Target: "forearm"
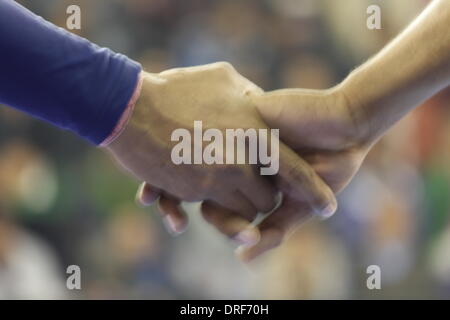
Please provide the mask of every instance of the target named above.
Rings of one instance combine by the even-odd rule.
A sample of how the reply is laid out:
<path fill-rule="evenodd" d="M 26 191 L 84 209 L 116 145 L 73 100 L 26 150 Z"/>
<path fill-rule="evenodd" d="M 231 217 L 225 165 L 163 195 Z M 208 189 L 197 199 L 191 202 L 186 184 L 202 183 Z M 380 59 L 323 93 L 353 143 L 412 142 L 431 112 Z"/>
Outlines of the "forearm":
<path fill-rule="evenodd" d="M 135 62 L 122 55 L 113 52 L 105 48 L 100 48 L 86 40 L 53 25 L 11 0 L 0 0 L 0 102 L 45 120 L 61 128 L 68 129 L 96 144 L 100 144 L 111 134 L 127 106 L 136 88 L 140 66 Z"/>
<path fill-rule="evenodd" d="M 393 41 L 374 57 L 351 73 L 340 87 L 346 96 L 355 120 L 365 127 L 363 137 L 369 143 L 374 141 L 412 109 L 441 90 L 450 85 L 450 0 L 437 0 L 432 3 L 410 26 Z"/>

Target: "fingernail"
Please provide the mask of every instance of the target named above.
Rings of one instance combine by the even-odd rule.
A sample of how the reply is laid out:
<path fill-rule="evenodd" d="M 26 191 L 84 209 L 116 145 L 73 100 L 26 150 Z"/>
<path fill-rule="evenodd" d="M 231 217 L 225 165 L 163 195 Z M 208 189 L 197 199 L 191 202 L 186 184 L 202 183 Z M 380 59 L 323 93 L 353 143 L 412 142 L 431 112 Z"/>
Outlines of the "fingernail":
<path fill-rule="evenodd" d="M 321 211 L 320 216 L 322 219 L 326 219 L 331 217 L 336 211 L 337 209 L 337 204 L 335 203 L 331 203 Z"/>
<path fill-rule="evenodd" d="M 251 246 L 257 243 L 258 242 L 260 237 L 258 232 L 253 228 L 247 228 L 239 233 L 235 236 L 235 240 L 246 246 Z"/>
<path fill-rule="evenodd" d="M 185 228 L 177 223 L 173 218 L 173 217 L 169 215 L 165 215 L 163 218 L 163 221 L 165 226 L 169 233 L 175 236 L 179 235 L 185 231 Z"/>
<path fill-rule="evenodd" d="M 142 202 L 141 198 L 142 200 L 143 187 L 144 189 L 144 184 L 141 184 L 139 187 L 135 197 L 135 201 L 139 206 L 143 207 L 146 205 Z"/>
<path fill-rule="evenodd" d="M 249 246 L 243 245 L 235 249 L 235 254 L 237 258 L 241 261 L 246 264 L 247 264 L 252 260 L 246 255 L 246 251 L 248 247 Z"/>

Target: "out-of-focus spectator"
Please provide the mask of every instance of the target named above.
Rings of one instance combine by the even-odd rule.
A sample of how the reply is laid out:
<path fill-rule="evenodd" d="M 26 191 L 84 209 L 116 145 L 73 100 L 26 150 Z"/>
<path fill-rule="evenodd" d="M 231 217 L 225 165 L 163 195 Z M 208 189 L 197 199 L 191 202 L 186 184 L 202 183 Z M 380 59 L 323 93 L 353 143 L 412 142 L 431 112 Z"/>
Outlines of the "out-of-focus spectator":
<path fill-rule="evenodd" d="M 68 291 L 65 286 L 65 280 L 63 276 L 61 268 L 54 253 L 51 248 L 36 236 L 23 229 L 15 224 L 7 211 L 4 207 L 0 207 L 0 299 L 61 299 L 69 297 Z"/>

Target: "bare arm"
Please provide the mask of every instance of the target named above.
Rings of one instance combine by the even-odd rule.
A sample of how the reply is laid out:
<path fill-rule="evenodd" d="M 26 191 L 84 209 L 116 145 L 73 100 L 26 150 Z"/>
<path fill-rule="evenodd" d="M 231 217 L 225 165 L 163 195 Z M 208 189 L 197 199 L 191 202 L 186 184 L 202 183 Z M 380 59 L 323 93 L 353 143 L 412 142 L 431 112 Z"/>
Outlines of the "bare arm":
<path fill-rule="evenodd" d="M 352 111 L 357 123 L 364 127 L 362 131 L 364 138 L 371 142 L 376 140 L 389 128 L 415 107 L 441 90 L 450 85 L 450 0 L 436 0 L 403 32 L 381 51 L 371 59 L 351 73 L 341 86 L 342 90 L 350 103 Z"/>
<path fill-rule="evenodd" d="M 375 56 L 354 71 L 339 85 L 328 90 L 283 89 L 267 93 L 262 96 L 255 97 L 255 103 L 269 127 L 280 128 L 280 138 L 304 158 L 336 193 L 344 189 L 358 170 L 370 148 L 386 131 L 411 110 L 450 84 L 450 0 L 436 0 L 403 32 Z M 259 225 L 261 236 L 260 242 L 254 246 L 242 248 L 238 254 L 245 260 L 250 260 L 281 243 L 287 234 L 312 215 L 311 210 L 303 203 L 294 200 L 286 190 L 283 205 Z"/>

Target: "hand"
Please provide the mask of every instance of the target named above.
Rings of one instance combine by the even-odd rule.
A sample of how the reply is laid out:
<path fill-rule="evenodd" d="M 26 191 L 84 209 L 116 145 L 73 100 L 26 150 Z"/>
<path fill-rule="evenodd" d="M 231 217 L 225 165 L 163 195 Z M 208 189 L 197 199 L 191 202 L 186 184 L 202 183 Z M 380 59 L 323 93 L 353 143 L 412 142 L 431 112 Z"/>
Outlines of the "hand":
<path fill-rule="evenodd" d="M 145 191 L 144 202 L 150 203 L 161 194 L 160 206 L 174 214 L 165 216 L 172 230 L 178 233 L 185 228 L 187 220 L 177 207 L 180 200 L 189 201 L 199 201 L 204 200 L 223 210 L 228 210 L 243 217 L 248 221 L 253 220 L 257 213 L 270 211 L 275 205 L 275 190 L 271 184 L 257 173 L 254 166 L 246 165 L 208 165 L 204 164 L 190 165 L 185 164 L 175 165 L 171 159 L 171 151 L 174 144 L 171 140 L 171 134 L 175 129 L 182 128 L 193 131 L 194 120 L 202 120 L 204 129 L 214 128 L 223 132 L 227 129 L 242 128 L 266 128 L 250 98 L 261 93 L 261 89 L 240 75 L 228 63 L 218 63 L 198 67 L 174 69 L 157 74 L 146 74 L 143 83 L 142 92 L 128 125 L 120 136 L 109 145 L 108 149 L 121 164 L 138 178 L 149 184 L 140 189 Z M 331 191 L 306 163 L 281 143 L 280 148 L 280 162 L 280 171 L 298 192 L 304 195 L 303 199 L 318 210 L 322 210 L 336 201 Z M 258 240 L 258 234 L 253 229 L 251 240 L 246 242 L 254 242 Z"/>
<path fill-rule="evenodd" d="M 271 127 L 280 128 L 280 139 L 288 145 L 307 161 L 316 172 L 331 188 L 336 193 L 340 192 L 351 180 L 360 167 L 374 141 L 372 132 L 365 122 L 364 115 L 358 112 L 362 109 L 350 102 L 341 86 L 330 90 L 311 90 L 291 89 L 279 90 L 252 98 L 265 122 Z M 268 250 L 281 244 L 284 238 L 304 221 L 313 215 L 307 204 L 297 200 L 295 192 L 279 178 L 278 187 L 284 194 L 283 204 L 260 224 L 261 240 L 254 246 L 239 248 L 238 253 L 243 260 L 248 261 L 253 259 Z"/>
<path fill-rule="evenodd" d="M 350 181 L 359 168 L 374 141 L 373 137 L 375 133 L 370 131 L 370 126 L 366 125 L 366 121 L 358 106 L 350 104 L 342 88 L 338 87 L 331 90 L 326 91 L 293 89 L 280 90 L 256 96 L 252 98 L 265 122 L 271 127 L 280 129 L 280 138 L 310 164 L 317 173 L 331 188 L 336 193 L 342 190 Z M 281 206 L 270 215 L 258 226 L 260 231 L 260 241 L 252 246 L 243 246 L 236 251 L 243 261 L 250 261 L 268 250 L 276 247 L 281 244 L 288 234 L 294 230 L 303 222 L 313 216 L 313 212 L 306 202 L 299 200 L 297 192 L 290 187 L 280 175 L 277 179 L 278 188 L 283 192 L 284 197 Z M 220 218 L 212 222 L 220 232 L 229 221 L 235 221 L 239 218 L 231 212 L 223 212 Z M 218 209 L 210 206 L 203 206 L 203 214 L 208 216 Z"/>
<path fill-rule="evenodd" d="M 332 188 L 336 193 L 344 188 L 357 171 L 371 146 L 388 129 L 410 111 L 427 99 L 449 85 L 450 78 L 448 21 L 450 14 L 447 0 L 433 2 L 409 27 L 374 57 L 351 73 L 341 85 L 331 90 L 322 91 L 300 90 L 280 90 L 261 96 L 254 96 L 254 101 L 258 106 L 265 121 L 272 127 L 279 128 L 282 140 L 292 147 L 309 162 Z M 280 174 L 277 180 L 278 185 L 285 195 L 282 206 L 260 225 L 261 239 L 256 245 L 241 249 L 239 253 L 243 259 L 250 260 L 269 249 L 281 243 L 288 232 L 292 230 L 303 220 L 311 215 L 311 210 L 305 202 L 298 199 L 298 195 Z M 237 217 L 228 211 L 212 222 L 219 229 L 229 221 Z M 204 216 L 214 209 L 208 206 L 204 210 Z M 405 59 L 411 52 L 415 52 L 413 59 Z"/>
<path fill-rule="evenodd" d="M 375 56 L 356 69 L 338 87 L 325 91 L 303 90 L 279 90 L 254 99 L 259 108 L 262 117 L 269 126 L 280 127 L 280 138 L 301 155 L 336 193 L 342 190 L 350 181 L 357 171 L 374 142 L 409 112 L 436 93 L 450 85 L 450 34 L 447 29 L 450 16 L 450 8 L 446 0 L 432 2 L 428 8 L 403 32 Z M 239 253 L 244 260 L 249 260 L 281 242 L 286 234 L 311 214 L 304 203 L 296 201 L 290 189 L 280 185 L 286 196 L 283 205 L 260 225 L 261 239 L 255 246 L 241 249 Z M 414 52 L 413 58 L 408 59 L 410 52 Z"/>

